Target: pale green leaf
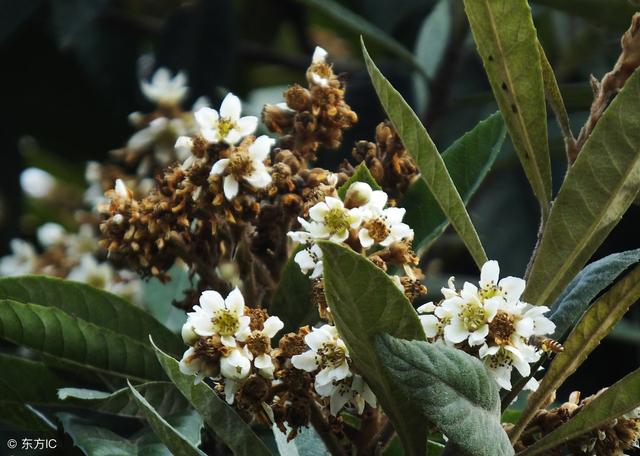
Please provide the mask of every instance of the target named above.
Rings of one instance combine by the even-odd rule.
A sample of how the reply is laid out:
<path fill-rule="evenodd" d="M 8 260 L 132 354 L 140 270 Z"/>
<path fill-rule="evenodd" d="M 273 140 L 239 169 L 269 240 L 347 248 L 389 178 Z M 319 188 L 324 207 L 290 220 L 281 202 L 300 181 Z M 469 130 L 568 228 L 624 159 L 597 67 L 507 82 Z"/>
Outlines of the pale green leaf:
<path fill-rule="evenodd" d="M 338 193 L 339 197 L 344 201 L 347 191 L 352 184 L 356 182 L 363 182 L 369 184 L 373 190 L 380 190 L 381 188 L 372 175 L 364 162 L 361 162 L 355 169 L 353 174 L 343 185 L 338 188 Z"/>
<path fill-rule="evenodd" d="M 156 347 L 156 356 L 167 375 L 187 400 L 202 417 L 205 423 L 211 428 L 218 438 L 230 448 L 235 455 L 246 456 L 270 456 L 271 452 L 260 439 L 233 409 L 222 399 L 204 382 L 194 384 L 195 376 L 182 374 L 179 369 L 178 361 Z"/>
<path fill-rule="evenodd" d="M 512 140 L 528 179 L 539 202 L 545 219 L 547 215 L 551 198 L 551 177 L 549 151 L 547 139 L 547 123 L 542 72 L 537 38 L 529 6 L 526 0 L 464 0 L 465 9 L 475 40 L 495 97 L 506 122 Z"/>
<path fill-rule="evenodd" d="M 191 441 L 168 423 L 161 415 L 128 381 L 127 383 L 132 396 L 139 406 L 155 434 L 168 448 L 173 454 L 189 456 L 190 455 L 206 455 L 196 447 L 200 442 L 199 437 L 195 443 Z M 200 418 L 199 423 L 195 426 L 198 430 L 203 426 Z"/>
<path fill-rule="evenodd" d="M 555 299 L 583 266 L 614 227 L 634 200 L 640 189 L 640 116 L 637 107 L 640 96 L 640 74 L 637 70 L 627 81 L 624 87 L 604 113 L 583 147 L 576 161 L 570 169 L 555 201 L 530 272 L 525 299 L 536 304 L 548 303 Z"/>
<path fill-rule="evenodd" d="M 422 418 L 427 422 L 433 423 L 454 445 L 475 456 L 492 456 L 513 455 L 514 451 L 505 432 L 500 423 L 500 401 L 498 386 L 481 361 L 458 349 L 439 343 L 401 340 L 385 334 L 376 338 L 376 348 L 385 368 L 389 373 L 394 385 L 419 406 Z"/>
<path fill-rule="evenodd" d="M 123 388 L 112 393 L 79 388 L 59 388 L 58 393 L 58 398 L 63 401 L 63 405 L 89 409 L 103 413 L 129 417 L 141 417 L 141 412 L 136 402 L 131 399 L 128 388 Z M 189 405 L 171 382 L 148 382 L 135 386 L 139 393 L 164 417 L 188 410 Z"/>
<path fill-rule="evenodd" d="M 505 126 L 500 113 L 496 113 L 480 122 L 471 130 L 458 139 L 442 153 L 442 157 L 454 184 L 466 205 L 486 176 L 502 148 L 506 132 Z M 400 204 L 407 210 L 404 221 L 414 229 L 414 249 L 420 249 L 439 237 L 448 225 L 448 219 L 433 196 L 424 180 L 420 179 L 411 185 Z"/>
<path fill-rule="evenodd" d="M 380 101 L 406 149 L 414 159 L 421 173 L 421 178 L 429 189 L 437 202 L 468 249 L 477 264 L 481 266 L 487 259 L 475 229 L 467 212 L 463 201 L 455 186 L 444 162 L 436 147 L 419 119 L 397 90 L 386 80 L 370 57 L 362 41 L 362 50 L 369 74 Z"/>
<path fill-rule="evenodd" d="M 187 268 L 183 265 L 175 264 L 168 272 L 171 278 L 169 282 L 163 283 L 155 277 L 143 282 L 143 294 L 145 303 L 149 313 L 170 330 L 179 333 L 186 319 L 186 312 L 182 309 L 178 308 L 172 304 L 174 300 L 179 301 L 185 298 L 185 291 L 195 288 L 190 280 Z"/>
<path fill-rule="evenodd" d="M 401 439 L 407 455 L 424 455 L 427 438 L 426 433 L 426 424 L 415 419 L 417 411 L 416 404 L 400 394 L 395 384 L 383 370 L 381 360 L 374 348 L 374 337 L 380 333 L 388 333 L 398 337 L 424 340 L 425 336 L 416 313 L 405 296 L 396 286 L 387 274 L 364 257 L 345 247 L 322 240 L 319 244 L 323 252 L 325 295 L 339 332 L 349 350 L 350 355 L 355 365 L 365 378 L 392 422 Z"/>
<path fill-rule="evenodd" d="M 628 274 L 593 304 L 578 323 L 568 337 L 564 345 L 564 351 L 556 356 L 541 381 L 538 389 L 529 396 L 528 404 L 522 414 L 521 418 L 513 431 L 512 439 L 516 439 L 536 413 L 547 400 L 584 361 L 622 318 L 629 308 L 633 304 L 640 298 L 640 266 L 636 266 L 634 270 Z"/>
<path fill-rule="evenodd" d="M 287 434 L 280 431 L 275 424 L 272 429 L 278 451 L 281 456 L 328 456 L 331 454 L 326 448 L 324 443 L 313 427 L 302 427 L 293 440 L 287 442 Z"/>
<path fill-rule="evenodd" d="M 156 380 L 165 378 L 163 371 L 157 363 L 151 346 L 110 330 L 67 314 L 58 308 L 31 304 L 26 304 L 2 298 L 0 302 L 0 337 L 10 341 L 62 359 L 81 368 L 86 368 L 109 374 L 140 380 Z"/>
<path fill-rule="evenodd" d="M 518 456 L 532 456 L 546 454 L 551 449 L 556 448 L 571 440 L 605 425 L 640 406 L 640 369 L 637 369 L 607 389 L 587 405 L 571 419 L 542 438 L 522 452 L 518 453 Z"/>
<path fill-rule="evenodd" d="M 386 33 L 360 16 L 333 0 L 295 0 L 301 3 L 317 10 L 321 12 L 332 19 L 336 22 L 365 37 L 374 43 L 400 58 L 418 71 L 426 79 L 428 79 L 425 69 L 409 50 L 405 48 L 402 44 Z"/>
<path fill-rule="evenodd" d="M 8 299 L 24 303 L 28 303 L 58 308 L 68 314 L 88 322 L 127 336 L 148 345 L 148 336 L 152 335 L 162 348 L 174 354 L 180 353 L 183 344 L 180 338 L 174 334 L 144 311 L 125 300 L 115 295 L 84 284 L 51 277 L 39 276 L 0 277 L 0 299 Z"/>

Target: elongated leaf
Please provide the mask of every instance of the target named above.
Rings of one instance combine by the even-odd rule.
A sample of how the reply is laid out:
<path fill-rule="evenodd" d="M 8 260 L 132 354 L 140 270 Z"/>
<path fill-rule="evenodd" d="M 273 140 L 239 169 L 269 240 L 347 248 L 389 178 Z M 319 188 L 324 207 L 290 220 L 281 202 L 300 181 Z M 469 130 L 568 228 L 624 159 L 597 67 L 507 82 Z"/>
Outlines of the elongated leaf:
<path fill-rule="evenodd" d="M 0 402 L 0 424 L 3 424 L 2 428 L 7 427 L 18 430 L 41 433 L 45 436 L 53 435 L 56 431 L 56 427 L 48 418 L 31 406 L 13 402 Z"/>
<path fill-rule="evenodd" d="M 549 151 L 547 139 L 547 124 L 542 72 L 536 34 L 527 0 L 464 0 L 465 8 L 475 40 L 495 97 L 506 122 L 511 137 L 527 177 L 540 204 L 544 219 L 547 215 L 551 198 L 551 177 Z"/>
<path fill-rule="evenodd" d="M 634 200 L 640 189 L 640 131 L 637 127 L 640 119 L 637 107 L 640 96 L 640 74 L 637 70 L 628 80 L 624 87 L 603 114 L 581 151 L 575 163 L 570 169 L 555 201 L 531 269 L 525 297 L 529 302 L 540 304 L 547 303 L 555 299 L 583 266 L 610 232 Z"/>
<path fill-rule="evenodd" d="M 298 2 L 320 11 L 338 23 L 365 37 L 398 57 L 406 62 L 416 69 L 426 79 L 428 79 L 427 73 L 422 65 L 416 59 L 410 51 L 392 37 L 374 25 L 333 0 L 297 0 Z"/>
<path fill-rule="evenodd" d="M 530 395 L 527 406 L 523 412 L 520 420 L 513 431 L 512 440 L 516 439 L 551 394 L 559 388 L 569 376 L 573 374 L 599 344 L 622 318 L 630 306 L 640 298 L 640 266 L 636 266 L 634 270 L 628 274 L 611 289 L 600 298 L 594 304 L 585 314 L 568 337 L 564 345 L 564 351 L 556 356 L 542 380 L 537 390 Z"/>
<path fill-rule="evenodd" d="M 63 386 L 64 381 L 53 372 L 43 363 L 5 354 L 0 354 L 0 388 L 0 397 L 3 402 L 9 402 L 39 404 L 53 404 L 57 403 L 56 389 Z"/>
<path fill-rule="evenodd" d="M 401 338 L 425 340 L 425 336 L 416 313 L 403 293 L 397 288 L 388 275 L 365 258 L 345 247 L 327 242 L 318 243 L 323 251 L 325 290 L 326 297 L 337 327 L 349 350 L 350 355 L 359 371 L 365 378 L 392 422 L 401 439 L 407 455 L 424 455 L 427 437 L 425 424 L 415 419 L 417 411 L 416 404 L 400 394 L 395 384 L 383 370 L 381 360 L 374 348 L 374 337 L 380 333 L 388 333 Z"/>
<path fill-rule="evenodd" d="M 284 323 L 284 328 L 281 334 L 286 334 L 287 332 L 296 331 L 299 327 L 317 322 L 319 319 L 318 311 L 311 301 L 311 281 L 308 276 L 302 273 L 299 266 L 294 260 L 295 255 L 304 247 L 300 246 L 294 250 L 284 267 L 281 277 L 273 297 L 269 310 L 270 315 L 277 315 Z"/>
<path fill-rule="evenodd" d="M 186 375 L 181 373 L 177 361 L 156 347 L 156 356 L 168 376 L 178 389 L 203 418 L 205 423 L 212 429 L 219 439 L 231 449 L 235 455 L 260 456 L 268 456 L 272 454 L 261 440 L 230 406 L 223 400 L 205 383 L 194 384 L 195 377 Z"/>
<path fill-rule="evenodd" d="M 206 455 L 195 446 L 199 444 L 200 439 L 196 442 L 192 442 L 169 424 L 161 415 L 158 411 L 154 409 L 144 397 L 128 382 L 127 383 L 132 396 L 143 412 L 149 424 L 158 438 L 166 445 L 173 454 L 186 455 Z M 199 422 L 198 430 L 202 427 L 202 421 Z"/>
<path fill-rule="evenodd" d="M 313 427 L 302 427 L 293 441 L 287 441 L 287 434 L 282 433 L 275 424 L 272 429 L 278 450 L 280 456 L 330 456 L 331 453 L 327 450 L 325 444 L 315 431 Z"/>
<path fill-rule="evenodd" d="M 456 445 L 475 456 L 490 456 L 513 455 L 514 451 L 500 423 L 500 399 L 497 385 L 481 361 L 459 350 L 440 343 L 401 340 L 385 334 L 376 338 L 376 347 L 379 355 L 394 384 L 419 405 L 422 417 L 428 422 L 432 423 Z"/>
<path fill-rule="evenodd" d="M 130 417 L 138 417 L 142 416 L 140 409 L 136 402 L 131 399 L 128 388 L 121 389 L 112 393 L 78 388 L 60 388 L 58 392 L 58 398 L 63 401 L 63 405 L 67 405 L 94 410 L 104 413 Z M 149 382 L 135 386 L 139 393 L 164 417 L 188 410 L 189 405 L 181 394 L 171 382 Z"/>
<path fill-rule="evenodd" d="M 640 406 L 640 369 L 637 369 L 607 389 L 586 406 L 570 420 L 518 454 L 518 456 L 531 456 L 543 454 L 550 449 L 555 448 L 581 435 L 603 426 Z"/>
<path fill-rule="evenodd" d="M 364 162 L 361 162 L 356 168 L 352 176 L 338 189 L 338 193 L 339 197 L 344 201 L 347 191 L 352 184 L 356 182 L 363 182 L 368 184 L 375 190 L 380 190 L 381 188 L 372 175 Z"/>
<path fill-rule="evenodd" d="M 598 24 L 603 24 L 616 29 L 622 32 L 628 27 L 630 19 L 637 10 L 637 7 L 631 4 L 630 0 L 533 0 L 533 3 L 547 6 L 580 17 L 590 20 Z"/>
<path fill-rule="evenodd" d="M 454 184 L 466 205 L 490 170 L 501 149 L 506 133 L 505 125 L 500 113 L 496 113 L 480 122 L 470 131 L 466 133 L 445 150 L 442 157 Z M 439 237 L 448 225 L 449 221 L 423 179 L 419 179 L 409 188 L 400 205 L 407 209 L 405 222 L 414 229 L 414 248 L 420 249 Z"/>
<path fill-rule="evenodd" d="M 138 380 L 157 380 L 165 378 L 164 373 L 157 363 L 151 347 L 136 340 L 69 315 L 57 308 L 17 302 L 3 298 L 0 302 L 0 337 L 8 340 L 60 358 L 81 367 Z"/>
<path fill-rule="evenodd" d="M 182 350 L 182 343 L 179 337 L 174 334 L 144 311 L 116 295 L 100 290 L 85 284 L 44 276 L 22 276 L 14 277 L 0 278 L 0 299 L 10 299 L 15 301 L 59 308 L 66 313 L 129 337 L 148 345 L 148 336 L 152 335 L 164 349 L 176 354 Z"/>
<path fill-rule="evenodd" d="M 594 298 L 603 290 L 612 283 L 627 269 L 640 261 L 640 249 L 613 254 L 592 263 L 583 269 L 564 290 L 551 309 L 550 318 L 556 325 L 556 331 L 552 337 L 557 340 L 562 341 L 578 319 L 583 315 Z"/>
<path fill-rule="evenodd" d="M 416 162 L 420 170 L 422 179 L 470 252 L 476 263 L 480 266 L 487 260 L 486 255 L 463 202 L 448 172 L 446 165 L 424 127 L 414 112 L 402 97 L 383 76 L 370 57 L 362 41 L 362 49 L 366 65 L 374 87 L 382 104 L 404 145 Z"/>

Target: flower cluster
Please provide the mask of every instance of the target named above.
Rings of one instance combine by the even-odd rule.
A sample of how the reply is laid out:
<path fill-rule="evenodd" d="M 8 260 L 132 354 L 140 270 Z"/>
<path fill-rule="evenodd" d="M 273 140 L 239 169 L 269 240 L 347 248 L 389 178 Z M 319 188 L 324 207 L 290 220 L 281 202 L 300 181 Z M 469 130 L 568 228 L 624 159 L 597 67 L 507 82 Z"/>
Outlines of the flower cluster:
<path fill-rule="evenodd" d="M 555 331 L 555 324 L 543 315 L 550 310 L 544 306 L 534 306 L 520 301 L 526 282 L 520 278 L 510 277 L 499 279 L 499 267 L 497 261 L 489 261 L 483 265 L 478 287 L 466 281 L 461 290 L 456 289 L 453 278 L 449 280 L 448 286 L 442 289 L 444 300 L 437 305 L 430 302 L 419 307 L 418 311 L 426 336 L 431 340 L 442 339 L 447 343 L 458 347 L 478 356 L 494 375 L 497 383 L 504 389 L 511 390 L 511 374 L 514 367 L 524 378 L 531 374 L 530 364 L 537 362 L 540 358 L 541 350 L 536 342 Z M 533 381 L 528 387 L 535 388 Z"/>

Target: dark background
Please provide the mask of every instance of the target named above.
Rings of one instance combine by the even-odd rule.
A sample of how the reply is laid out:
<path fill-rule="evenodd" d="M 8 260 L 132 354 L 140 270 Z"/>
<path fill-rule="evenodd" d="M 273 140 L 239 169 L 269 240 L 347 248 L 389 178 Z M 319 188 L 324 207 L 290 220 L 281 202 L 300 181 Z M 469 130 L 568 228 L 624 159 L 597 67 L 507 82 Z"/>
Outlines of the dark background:
<path fill-rule="evenodd" d="M 39 166 L 76 185 L 81 185 L 85 161 L 106 159 L 109 150 L 122 146 L 132 132 L 126 117 L 132 111 L 152 109 L 139 90 L 139 76 L 150 74 L 149 56 L 155 56 L 155 65 L 188 72 L 191 91 L 188 106 L 200 95 L 209 96 L 215 106 L 227 89 L 246 99 L 256 98 L 256 88 L 272 102 L 279 101 L 280 86 L 302 81 L 315 44 L 326 47 L 337 71 L 348 71 L 348 101 L 359 115 L 360 123 L 346 135 L 342 150 L 322 152 L 319 164 L 330 167 L 348 155 L 355 139 L 373 139 L 374 128 L 383 116 L 365 72 L 359 50 L 358 33 L 335 22 L 301 2 L 281 0 L 250 1 L 104 0 L 0 0 L 0 99 L 2 103 L 0 189 L 0 251 L 6 254 L 9 238 L 18 237 L 32 238 L 36 225 L 58 216 L 56 207 L 37 208 L 23 196 L 18 179 L 25 166 Z M 591 73 L 600 78 L 611 67 L 619 54 L 619 38 L 629 24 L 633 8 L 625 0 L 570 2 L 547 0 L 532 4 L 539 36 L 556 71 L 576 135 L 586 116 L 591 100 L 588 78 Z M 429 103 L 419 108 L 412 69 L 371 42 L 369 50 L 393 83 L 418 109 L 437 145 L 441 150 L 478 121 L 497 109 L 463 15 L 457 14 L 453 31 L 447 38 L 447 50 L 433 78 Z M 490 258 L 499 259 L 505 274 L 522 275 L 533 245 L 538 223 L 537 207 L 510 143 L 506 145 L 495 167 L 472 202 L 470 211 Z M 558 396 L 563 400 L 575 388 L 591 394 L 636 368 L 640 357 L 640 312 L 635 308 L 627 321 L 602 344 Z M 425 0 L 361 0 L 341 3 L 413 50 L 420 30 L 436 2 Z M 426 256 L 434 291 L 453 273 L 461 278 L 474 273 L 474 265 L 453 233 L 448 231 Z M 640 208 L 635 204 L 594 257 L 639 247 Z M 556 189 L 565 171 L 564 150 L 557 126 L 550 117 L 549 128 Z M 573 13 L 542 5 L 562 2 Z"/>

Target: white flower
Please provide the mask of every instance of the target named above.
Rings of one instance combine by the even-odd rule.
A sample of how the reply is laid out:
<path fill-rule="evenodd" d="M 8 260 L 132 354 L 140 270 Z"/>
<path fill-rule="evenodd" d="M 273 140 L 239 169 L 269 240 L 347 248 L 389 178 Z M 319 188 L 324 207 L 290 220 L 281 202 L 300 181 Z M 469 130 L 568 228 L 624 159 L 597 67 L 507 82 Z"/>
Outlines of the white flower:
<path fill-rule="evenodd" d="M 193 138 L 186 136 L 179 136 L 177 139 L 174 147 L 177 155 L 178 160 L 183 162 L 187 160 L 192 157 L 191 153 L 193 146 Z M 188 167 L 183 165 L 183 169 L 188 169 Z"/>
<path fill-rule="evenodd" d="M 200 383 L 204 377 L 218 377 L 218 367 L 209 363 L 204 359 L 197 356 L 194 348 L 190 347 L 185 352 L 179 363 L 179 368 L 180 372 L 186 375 L 196 375 L 195 384 Z"/>
<path fill-rule="evenodd" d="M 99 263 L 92 254 L 85 254 L 81 259 L 79 264 L 70 271 L 67 277 L 67 279 L 88 284 L 96 288 L 103 289 L 110 289 L 114 282 L 115 272 L 111 265 L 107 263 Z"/>
<path fill-rule="evenodd" d="M 248 148 L 247 152 L 241 151 L 234 152 L 230 158 L 224 158 L 217 161 L 213 166 L 210 173 L 212 175 L 218 175 L 227 174 L 224 180 L 223 186 L 225 197 L 229 200 L 233 199 L 238 193 L 240 181 L 244 180 L 256 189 L 261 189 L 266 187 L 270 184 L 272 179 L 263 162 L 268 158 L 271 147 L 276 141 L 271 138 L 263 134 L 255 140 Z"/>
<path fill-rule="evenodd" d="M 76 233 L 70 233 L 65 238 L 66 251 L 67 255 L 70 259 L 75 259 L 78 261 L 87 254 L 93 254 L 98 248 L 98 241 L 95 234 L 93 225 L 87 224 L 82 224 Z"/>
<path fill-rule="evenodd" d="M 361 222 L 361 217 L 356 209 L 346 209 L 343 203 L 340 199 L 327 196 L 324 201 L 316 204 L 309 210 L 310 222 L 298 217 L 298 220 L 305 231 L 293 232 L 287 234 L 294 240 L 301 242 L 307 242 L 312 239 L 327 239 L 336 243 L 340 243 L 346 240 L 349 236 L 349 230 L 357 228 Z"/>
<path fill-rule="evenodd" d="M 525 288 L 526 283 L 523 279 L 512 277 L 505 277 L 499 281 L 499 266 L 497 261 L 493 260 L 487 262 L 481 267 L 480 286 L 480 295 L 484 300 L 496 296 L 501 296 L 508 302 L 518 302 Z"/>
<path fill-rule="evenodd" d="M 251 371 L 251 362 L 252 356 L 246 346 L 231 349 L 228 354 L 220 359 L 220 371 L 225 380 L 224 385 L 225 398 L 228 404 L 233 404 L 235 395 L 241 384 L 249 375 Z"/>
<path fill-rule="evenodd" d="M 42 225 L 38 228 L 37 233 L 37 237 L 38 241 L 42 246 L 46 248 L 59 243 L 63 242 L 66 236 L 66 230 L 59 224 L 50 222 Z"/>
<path fill-rule="evenodd" d="M 480 348 L 479 353 L 480 358 L 484 360 L 485 364 L 493 375 L 499 386 L 507 390 L 511 390 L 511 375 L 513 367 L 517 369 L 521 376 L 526 377 L 531 373 L 530 363 L 538 362 L 540 355 L 535 347 L 529 345 L 522 341 L 516 341 L 514 345 L 494 346 L 489 346 L 485 344 Z"/>
<path fill-rule="evenodd" d="M 158 117 L 150 122 L 146 127 L 134 133 L 129 139 L 127 143 L 127 148 L 137 151 L 145 150 L 155 144 L 156 158 L 163 164 L 168 164 L 172 157 L 171 143 L 165 145 L 166 139 L 179 136 L 184 134 L 188 131 L 183 120 L 178 118 L 170 119 L 163 117 Z"/>
<path fill-rule="evenodd" d="M 317 244 L 313 244 L 300 251 L 294 256 L 294 260 L 298 265 L 303 273 L 303 274 L 307 274 L 311 271 L 310 279 L 315 279 L 323 276 L 323 263 L 322 259 L 323 255 L 322 251 Z"/>
<path fill-rule="evenodd" d="M 119 198 L 125 200 L 130 200 L 132 195 L 132 192 L 128 188 L 122 179 L 117 179 L 115 183 L 114 188 L 115 192 L 118 197 Z"/>
<path fill-rule="evenodd" d="M 28 167 L 20 174 L 20 182 L 22 190 L 29 196 L 33 198 L 43 198 L 49 196 L 54 190 L 56 183 L 55 177 L 46 171 L 33 167 Z"/>
<path fill-rule="evenodd" d="M 35 264 L 37 257 L 34 247 L 29 243 L 20 239 L 14 239 L 10 241 L 10 246 L 12 254 L 4 257 L 0 259 L 0 275 L 5 276 L 11 276 L 27 274 L 34 272 Z"/>
<path fill-rule="evenodd" d="M 322 64 L 326 63 L 326 57 L 328 54 L 326 50 L 321 47 L 317 46 L 314 51 L 312 58 L 312 70 L 314 65 Z M 314 71 L 312 71 L 311 76 L 311 81 L 316 84 L 320 86 L 325 87 L 329 85 L 329 79 L 325 77 L 325 75 L 320 74 Z"/>
<path fill-rule="evenodd" d="M 337 416 L 340 411 L 346 404 L 351 403 L 356 409 L 357 414 L 362 414 L 366 402 L 373 407 L 377 407 L 377 399 L 367 384 L 361 376 L 356 374 L 344 380 L 337 382 L 332 382 L 325 385 L 316 386 L 316 392 L 322 397 L 330 397 L 330 411 L 332 415 Z"/>
<path fill-rule="evenodd" d="M 275 335 L 278 332 L 284 327 L 284 324 L 280 318 L 276 316 L 269 316 L 263 324 L 263 329 L 258 331 L 254 331 L 251 337 L 261 337 L 270 341 Z M 273 377 L 273 373 L 275 368 L 271 356 L 267 353 L 258 354 L 254 359 L 254 365 L 264 377 L 270 378 Z"/>
<path fill-rule="evenodd" d="M 312 56 L 312 63 L 315 64 L 321 63 L 325 63 L 328 52 L 320 46 L 316 46 L 314 50 L 314 52 Z"/>
<path fill-rule="evenodd" d="M 444 337 L 446 341 L 452 344 L 462 343 L 466 340 L 471 346 L 480 345 L 484 342 L 486 337 L 489 333 L 489 324 L 493 319 L 496 314 L 499 305 L 503 302 L 502 298 L 498 297 L 482 300 L 479 295 L 478 290 L 474 285 L 466 282 L 458 295 L 445 299 L 441 305 L 444 311 L 453 315 L 450 323 L 444 327 Z"/>
<path fill-rule="evenodd" d="M 258 119 L 254 116 L 250 116 L 240 117 L 241 111 L 241 104 L 239 98 L 233 94 L 229 93 L 222 102 L 220 109 L 220 113 L 212 108 L 206 107 L 200 108 L 194 115 L 202 136 L 210 143 L 216 143 L 222 141 L 232 145 L 237 143 L 243 137 L 251 134 L 256 130 Z"/>
<path fill-rule="evenodd" d="M 339 336 L 336 327 L 329 325 L 325 325 L 319 328 L 314 328 L 313 331 L 305 336 L 305 343 L 309 346 L 310 350 L 299 355 L 293 356 L 291 360 L 294 367 L 309 372 L 320 369 L 315 378 L 316 391 L 320 386 L 326 385 L 334 381 L 340 381 L 351 375 L 348 362 L 349 358 L 347 348 L 343 341 Z"/>
<path fill-rule="evenodd" d="M 436 306 L 431 302 L 430 302 L 418 307 L 419 318 L 426 336 L 428 338 L 438 338 L 443 336 L 445 326 L 449 324 L 454 317 L 455 313 L 451 306 Z"/>
<path fill-rule="evenodd" d="M 145 81 L 141 81 L 141 89 L 144 95 L 151 101 L 165 105 L 178 105 L 184 98 L 188 91 L 187 80 L 186 75 L 182 72 L 178 72 L 173 78 L 168 68 L 158 68 L 152 77 L 150 82 Z"/>
<path fill-rule="evenodd" d="M 406 224 L 402 222 L 406 209 L 394 207 L 384 208 L 388 198 L 386 193 L 377 189 L 371 193 L 368 203 L 363 206 L 358 210 L 362 218 L 362 223 L 358 233 L 358 237 L 362 246 L 366 249 L 377 243 L 385 247 L 390 245 L 391 243 L 405 239 L 413 239 L 414 234 L 412 229 Z"/>
<path fill-rule="evenodd" d="M 203 336 L 212 336 L 216 334 L 220 336 L 222 344 L 229 347 L 237 347 L 236 340 L 244 341 L 250 333 L 250 317 L 244 315 L 244 299 L 239 289 L 235 287 L 224 300 L 218 292 L 211 290 L 207 290 L 202 293 L 199 300 L 199 305 L 194 306 L 193 312 L 188 313 L 188 321 L 192 326 L 196 334 Z"/>

